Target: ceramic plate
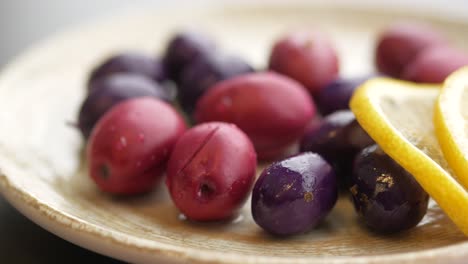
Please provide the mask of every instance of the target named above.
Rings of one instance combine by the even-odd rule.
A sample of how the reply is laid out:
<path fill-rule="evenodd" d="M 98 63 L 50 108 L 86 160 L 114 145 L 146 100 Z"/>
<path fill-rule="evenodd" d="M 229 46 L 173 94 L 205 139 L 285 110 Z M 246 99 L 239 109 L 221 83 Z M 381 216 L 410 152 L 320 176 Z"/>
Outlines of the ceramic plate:
<path fill-rule="evenodd" d="M 272 41 L 288 29 L 317 28 L 329 33 L 340 53 L 343 74 L 348 76 L 366 74 L 373 71 L 372 61 L 374 41 L 379 30 L 387 24 L 398 19 L 420 19 L 428 21 L 441 30 L 458 45 L 468 44 L 468 22 L 455 21 L 449 18 L 414 14 L 392 10 L 338 8 L 303 4 L 292 6 L 256 6 L 218 7 L 180 11 L 169 9 L 137 12 L 87 25 L 61 34 L 37 45 L 11 63 L 2 73 L 0 79 L 0 146 L 0 190 L 12 204 L 33 221 L 61 237 L 93 251 L 131 262 L 150 262 L 233 263 L 414 263 L 461 261 L 468 256 L 468 241 L 432 201 L 426 216 L 415 229 L 392 236 L 380 236 L 369 232 L 359 224 L 347 197 L 341 198 L 332 212 L 318 229 L 307 234 L 286 239 L 276 239 L 264 233 L 252 220 L 248 202 L 237 219 L 223 223 L 197 224 L 182 220 L 163 187 L 148 195 L 129 199 L 118 199 L 101 193 L 89 179 L 82 153 L 83 142 L 78 132 L 67 124 L 76 120 L 77 110 L 85 94 L 85 84 L 88 72 L 94 65 L 109 55 L 124 50 L 139 50 L 154 54 L 161 51 L 171 33 L 180 28 L 188 26 L 202 29 L 213 34 L 227 51 L 240 54 L 259 67 L 264 66 Z"/>

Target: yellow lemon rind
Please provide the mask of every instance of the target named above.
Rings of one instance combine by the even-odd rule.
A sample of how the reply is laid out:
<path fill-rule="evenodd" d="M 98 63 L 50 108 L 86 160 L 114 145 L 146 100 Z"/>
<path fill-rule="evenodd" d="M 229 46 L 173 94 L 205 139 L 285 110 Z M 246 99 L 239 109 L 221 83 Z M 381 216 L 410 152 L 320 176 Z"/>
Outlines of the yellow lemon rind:
<path fill-rule="evenodd" d="M 465 122 L 460 112 L 460 98 L 464 86 L 468 86 L 468 67 L 465 67 L 450 75 L 444 83 L 434 109 L 434 124 L 436 136 L 445 158 L 457 177 L 458 181 L 466 188 L 468 188 L 468 160 L 461 147 L 468 144 L 465 139 L 464 128 Z"/>

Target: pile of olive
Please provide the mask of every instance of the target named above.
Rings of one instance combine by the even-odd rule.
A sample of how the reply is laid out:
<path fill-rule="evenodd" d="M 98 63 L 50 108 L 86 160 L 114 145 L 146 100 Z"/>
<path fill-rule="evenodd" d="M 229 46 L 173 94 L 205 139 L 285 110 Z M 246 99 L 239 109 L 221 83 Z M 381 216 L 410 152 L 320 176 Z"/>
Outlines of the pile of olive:
<path fill-rule="evenodd" d="M 220 220 L 233 216 L 247 199 L 252 189 L 252 214 L 256 223 L 270 233 L 278 235 L 289 235 L 307 231 L 318 225 L 333 208 L 340 193 L 351 196 L 356 210 L 370 229 L 381 232 L 394 232 L 410 228 L 418 224 L 427 210 L 428 196 L 411 175 L 382 151 L 360 126 L 347 106 L 356 87 L 376 74 L 347 78 L 339 77 L 339 59 L 332 42 L 325 33 L 300 31 L 285 35 L 273 44 L 267 68 L 256 70 L 240 57 L 223 53 L 211 37 L 197 32 L 181 32 L 168 41 L 165 53 L 161 58 L 135 53 L 123 53 L 108 59 L 93 70 L 88 82 L 88 94 L 79 112 L 78 125 L 87 143 L 87 155 L 90 175 L 102 190 L 117 195 L 127 195 L 147 192 L 153 189 L 158 179 L 166 173 L 166 185 L 174 203 L 187 218 L 198 221 Z M 376 67 L 382 75 L 422 82 L 439 82 L 455 69 L 468 64 L 468 55 L 450 46 L 440 34 L 427 26 L 418 24 L 396 24 L 386 29 L 378 40 L 376 52 Z M 272 161 L 255 181 L 257 159 L 264 163 Z M 183 115 L 197 124 L 189 129 Z"/>

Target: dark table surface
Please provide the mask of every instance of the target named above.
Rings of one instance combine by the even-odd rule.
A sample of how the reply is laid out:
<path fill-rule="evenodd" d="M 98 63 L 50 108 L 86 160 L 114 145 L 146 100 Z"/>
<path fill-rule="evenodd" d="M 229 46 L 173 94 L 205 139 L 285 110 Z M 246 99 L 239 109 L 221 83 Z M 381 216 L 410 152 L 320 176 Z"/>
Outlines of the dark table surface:
<path fill-rule="evenodd" d="M 0 196 L 0 263 L 13 263 L 17 264 L 28 263 L 96 263 L 122 263 L 118 261 L 89 251 L 66 241 L 43 229 L 22 215 Z"/>

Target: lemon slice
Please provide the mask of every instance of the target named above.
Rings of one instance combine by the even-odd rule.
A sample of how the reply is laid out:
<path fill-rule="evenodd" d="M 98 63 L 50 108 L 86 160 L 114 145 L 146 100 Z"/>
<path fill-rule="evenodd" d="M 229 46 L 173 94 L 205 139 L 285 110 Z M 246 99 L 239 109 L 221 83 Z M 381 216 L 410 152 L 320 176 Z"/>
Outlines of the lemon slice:
<path fill-rule="evenodd" d="M 466 189 L 468 186 L 468 140 L 467 136 L 468 128 L 468 66 L 453 73 L 445 82 L 439 96 L 435 107 L 434 116 L 434 124 L 437 137 L 443 153 L 448 163 L 453 170 L 459 181 Z"/>
<path fill-rule="evenodd" d="M 385 78 L 375 78 L 365 83 L 357 90 L 352 99 L 350 105 L 359 123 L 380 146 L 384 151 L 414 176 L 419 183 L 461 230 L 464 234 L 468 236 L 468 194 L 455 178 L 445 159 L 439 146 L 435 135 L 433 121 L 434 106 L 440 91 L 439 86 L 423 85 L 416 85 L 412 83 Z"/>

